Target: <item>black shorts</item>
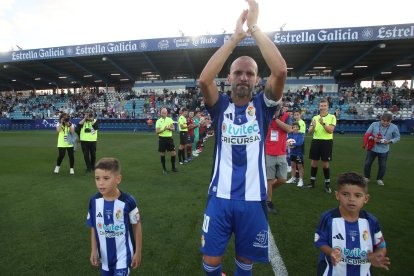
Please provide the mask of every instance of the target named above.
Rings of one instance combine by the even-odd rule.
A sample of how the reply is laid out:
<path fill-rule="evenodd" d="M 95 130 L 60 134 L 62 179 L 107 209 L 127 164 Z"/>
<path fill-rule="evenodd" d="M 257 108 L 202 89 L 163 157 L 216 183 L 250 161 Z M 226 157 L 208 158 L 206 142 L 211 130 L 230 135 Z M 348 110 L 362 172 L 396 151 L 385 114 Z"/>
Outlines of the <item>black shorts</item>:
<path fill-rule="evenodd" d="M 180 131 L 180 145 L 186 145 L 188 142 L 188 132 L 186 131 Z"/>
<path fill-rule="evenodd" d="M 332 161 L 333 140 L 325 140 L 313 139 L 311 143 L 311 145 L 309 155 L 309 159 L 313 160 Z"/>
<path fill-rule="evenodd" d="M 175 151 L 174 141 L 173 141 L 172 137 L 159 137 L 159 147 L 158 151 L 161 152 L 169 151 L 170 152 Z"/>
<path fill-rule="evenodd" d="M 293 162 L 295 162 L 297 164 L 303 164 L 303 156 L 297 155 L 291 155 L 290 157 L 290 161 Z"/>

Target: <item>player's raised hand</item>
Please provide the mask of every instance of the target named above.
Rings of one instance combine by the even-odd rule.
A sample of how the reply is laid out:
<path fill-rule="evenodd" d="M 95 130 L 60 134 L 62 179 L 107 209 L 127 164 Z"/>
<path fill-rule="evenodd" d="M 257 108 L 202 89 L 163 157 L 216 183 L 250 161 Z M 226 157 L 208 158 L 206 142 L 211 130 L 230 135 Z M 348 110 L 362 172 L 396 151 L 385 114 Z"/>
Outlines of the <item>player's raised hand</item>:
<path fill-rule="evenodd" d="M 246 23 L 249 28 L 253 25 L 256 25 L 258 20 L 259 10 L 258 3 L 254 0 L 246 0 L 247 4 L 248 2 L 249 7 L 247 15 Z"/>
<path fill-rule="evenodd" d="M 385 269 L 385 270 L 389 270 L 390 261 L 388 257 L 383 253 L 382 252 L 376 253 L 374 253 L 370 251 L 368 251 L 368 259 L 372 265 L 372 266 Z"/>

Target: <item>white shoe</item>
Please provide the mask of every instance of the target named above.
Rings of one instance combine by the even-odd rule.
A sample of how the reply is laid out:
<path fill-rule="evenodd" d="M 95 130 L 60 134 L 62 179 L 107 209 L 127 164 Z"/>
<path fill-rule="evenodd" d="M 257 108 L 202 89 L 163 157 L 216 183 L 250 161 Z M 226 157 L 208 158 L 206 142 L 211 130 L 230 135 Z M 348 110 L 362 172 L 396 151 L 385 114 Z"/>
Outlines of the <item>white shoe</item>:
<path fill-rule="evenodd" d="M 384 182 L 381 180 L 377 180 L 377 184 L 381 186 L 384 186 Z"/>
<path fill-rule="evenodd" d="M 287 172 L 290 173 L 291 171 L 291 166 L 288 166 L 287 168 Z"/>
<path fill-rule="evenodd" d="M 70 168 L 70 174 L 73 175 L 74 175 L 74 169 L 72 168 Z"/>
<path fill-rule="evenodd" d="M 299 179 L 297 186 L 298 187 L 303 187 L 304 185 L 303 179 Z"/>
<path fill-rule="evenodd" d="M 296 178 L 295 177 L 291 177 L 286 183 L 290 184 L 295 183 L 296 183 Z"/>
<path fill-rule="evenodd" d="M 198 153 L 195 151 L 193 151 L 192 154 L 193 156 L 198 157 Z"/>
<path fill-rule="evenodd" d="M 56 166 L 54 170 L 54 173 L 57 174 L 59 173 L 60 167 L 61 166 Z"/>

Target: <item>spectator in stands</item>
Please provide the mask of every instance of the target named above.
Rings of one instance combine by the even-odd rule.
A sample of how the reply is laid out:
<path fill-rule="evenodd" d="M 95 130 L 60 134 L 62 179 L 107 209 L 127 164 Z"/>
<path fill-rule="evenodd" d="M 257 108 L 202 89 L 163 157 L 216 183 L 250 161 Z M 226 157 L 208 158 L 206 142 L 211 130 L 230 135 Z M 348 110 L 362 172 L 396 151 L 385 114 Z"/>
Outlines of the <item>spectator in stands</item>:
<path fill-rule="evenodd" d="M 272 190 L 286 183 L 288 169 L 286 142 L 287 138 L 287 134 L 292 132 L 292 118 L 284 108 L 281 110 L 277 110 L 274 114 L 273 118 L 270 123 L 265 142 L 265 152 L 267 184 L 267 211 L 273 214 L 277 214 L 277 211 L 272 201 Z M 286 104 L 286 110 L 288 107 Z"/>
<path fill-rule="evenodd" d="M 93 112 L 86 112 L 83 119 L 80 121 L 76 127 L 76 132 L 78 133 L 80 140 L 85 163 L 86 167 L 86 172 L 88 173 L 93 171 L 95 166 L 96 158 L 97 143 L 98 133 L 98 120 L 94 116 Z"/>
<path fill-rule="evenodd" d="M 171 153 L 171 164 L 173 172 L 178 172 L 175 166 L 176 152 L 172 135 L 175 129 L 174 122 L 170 117 L 167 117 L 168 113 L 167 108 L 161 108 L 161 117 L 156 122 L 156 132 L 159 137 L 159 145 L 158 150 L 160 154 L 162 167 L 163 169 L 163 174 L 166 175 L 167 173 L 165 161 L 165 152 L 168 151 Z"/>
<path fill-rule="evenodd" d="M 379 169 L 377 175 L 377 184 L 383 186 L 384 184 L 383 179 L 385 175 L 387 158 L 388 158 L 389 149 L 389 145 L 396 143 L 400 140 L 400 134 L 398 128 L 395 124 L 391 123 L 392 119 L 392 114 L 388 113 L 384 113 L 381 118 L 380 122 L 375 122 L 370 125 L 365 134 L 366 135 L 372 135 L 372 139 L 374 139 L 375 143 L 372 149 L 367 151 L 364 167 L 364 175 L 368 184 L 370 178 L 371 172 L 371 167 L 374 160 L 378 158 Z"/>
<path fill-rule="evenodd" d="M 58 141 L 57 145 L 58 151 L 58 157 L 56 162 L 56 166 L 53 173 L 57 174 L 59 173 L 61 164 L 65 156 L 67 150 L 68 153 L 70 168 L 70 174 L 73 175 L 74 173 L 74 142 L 76 145 L 76 135 L 74 129 L 74 125 L 71 123 L 69 115 L 66 113 L 62 113 L 59 118 L 59 122 L 56 125 L 56 131 L 58 135 Z"/>
<path fill-rule="evenodd" d="M 282 97 L 283 89 L 287 73 L 286 63 L 275 45 L 263 31 L 257 26 L 258 14 L 258 3 L 253 0 L 247 0 L 249 10 L 244 10 L 238 19 L 234 33 L 212 56 L 200 75 L 199 82 L 205 104 L 217 131 L 216 136 L 215 163 L 209 190 L 209 198 L 204 215 L 204 221 L 202 229 L 201 249 L 203 256 L 203 265 L 206 275 L 222 275 L 221 266 L 222 258 L 231 235 L 235 232 L 236 275 L 252 275 L 253 262 L 268 262 L 268 242 L 267 238 L 261 239 L 259 247 L 254 242 L 257 238 L 258 233 L 266 233 L 268 227 L 266 213 L 263 209 L 266 198 L 266 179 L 264 169 L 263 142 L 265 138 L 264 134 L 276 107 Z M 267 79 L 263 93 L 252 96 L 255 87 L 260 81 L 257 64 L 251 57 L 243 56 L 232 62 L 228 79 L 231 89 L 231 96 L 219 93 L 215 79 L 235 48 L 249 33 L 257 45 L 271 73 Z M 245 22 L 248 27 L 248 31 L 242 30 Z"/>
<path fill-rule="evenodd" d="M 332 161 L 333 137 L 334 130 L 336 125 L 336 117 L 333 115 L 328 113 L 328 103 L 326 99 L 321 99 L 319 103 L 319 115 L 313 116 L 308 132 L 313 134 L 309 156 L 311 160 L 311 170 L 310 185 L 303 186 L 309 188 L 314 188 L 315 186 L 316 179 L 318 167 L 318 161 L 321 160 L 325 179 L 325 192 L 331 193 L 330 182 L 330 173 L 329 162 Z"/>

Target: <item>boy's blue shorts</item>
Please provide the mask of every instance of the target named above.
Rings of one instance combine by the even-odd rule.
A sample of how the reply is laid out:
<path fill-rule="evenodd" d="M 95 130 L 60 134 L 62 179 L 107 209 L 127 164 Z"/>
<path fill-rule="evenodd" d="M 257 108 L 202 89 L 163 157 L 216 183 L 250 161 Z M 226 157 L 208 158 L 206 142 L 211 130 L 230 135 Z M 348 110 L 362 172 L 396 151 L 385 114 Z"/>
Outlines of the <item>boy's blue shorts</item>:
<path fill-rule="evenodd" d="M 201 245 L 201 253 L 208 256 L 223 256 L 228 242 L 232 234 L 235 233 L 235 241 L 236 255 L 250 260 L 256 262 L 269 262 L 268 255 L 268 225 L 266 201 L 247 201 L 218 198 L 214 196 L 210 196 L 208 200 L 202 228 Z"/>
<path fill-rule="evenodd" d="M 101 269 L 102 275 L 103 276 L 125 276 L 129 275 L 129 268 L 125 268 L 123 269 L 116 269 L 108 271 Z"/>

